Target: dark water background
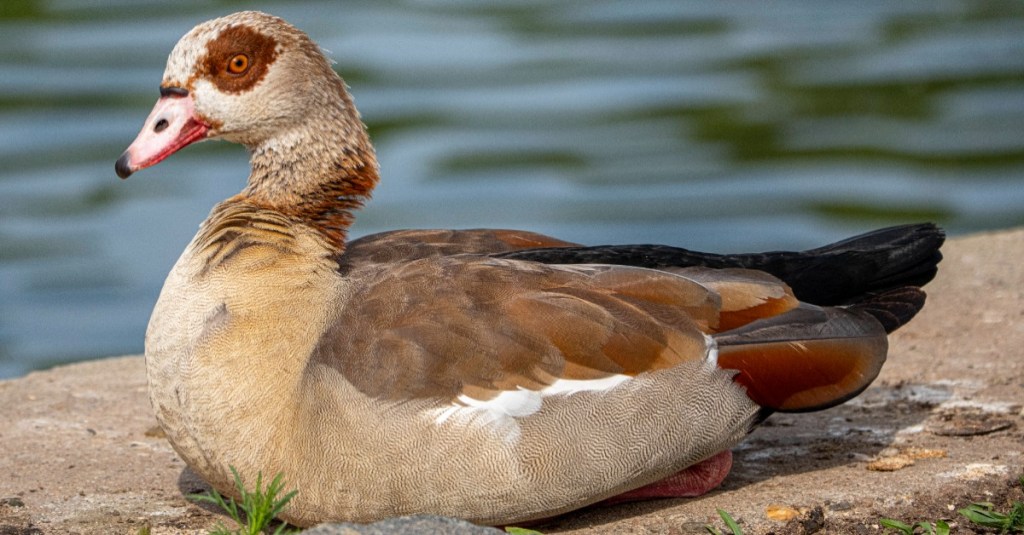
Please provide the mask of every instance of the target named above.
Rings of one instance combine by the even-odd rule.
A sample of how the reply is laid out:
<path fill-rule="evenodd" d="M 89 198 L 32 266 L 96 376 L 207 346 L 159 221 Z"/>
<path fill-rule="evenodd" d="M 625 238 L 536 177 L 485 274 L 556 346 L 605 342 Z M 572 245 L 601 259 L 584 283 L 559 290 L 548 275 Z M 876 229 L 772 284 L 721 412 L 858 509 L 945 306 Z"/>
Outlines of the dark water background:
<path fill-rule="evenodd" d="M 653 1 L 446 0 L 313 2 L 3 1 L 0 6 L 0 378 L 59 363 L 141 350 L 146 322 L 164 276 L 212 205 L 242 188 L 247 172 L 245 150 L 222 142 L 194 146 L 123 183 L 113 174 L 113 162 L 135 135 L 155 100 L 166 55 L 180 36 L 198 22 L 247 7 L 279 14 L 309 32 L 335 59 L 375 137 L 384 181 L 355 226 L 354 235 L 401 227 L 518 227 L 589 243 L 659 242 L 720 252 L 809 247 L 878 226 L 918 220 L 938 220 L 954 234 L 1024 224 L 1024 3 L 927 0 Z"/>

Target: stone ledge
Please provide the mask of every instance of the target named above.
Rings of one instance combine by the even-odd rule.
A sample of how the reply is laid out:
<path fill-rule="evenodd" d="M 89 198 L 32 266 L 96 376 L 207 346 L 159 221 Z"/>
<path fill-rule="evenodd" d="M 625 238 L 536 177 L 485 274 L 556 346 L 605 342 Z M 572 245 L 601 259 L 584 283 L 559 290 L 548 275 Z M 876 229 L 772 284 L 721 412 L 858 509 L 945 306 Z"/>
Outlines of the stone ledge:
<path fill-rule="evenodd" d="M 837 409 L 805 415 L 776 415 L 737 448 L 735 469 L 721 489 L 697 499 L 656 501 L 583 510 L 535 528 L 547 533 L 703 533 L 703 524 L 717 520 L 716 508 L 725 509 L 742 522 L 746 533 L 877 533 L 880 516 L 913 520 L 957 517 L 954 510 L 972 501 L 1022 499 L 1015 481 L 1024 471 L 1024 266 L 1024 229 L 951 239 L 937 278 L 928 288 L 929 302 L 920 316 L 893 336 L 889 361 L 875 384 L 859 398 Z M 183 494 L 205 490 L 205 484 L 184 467 L 160 433 L 147 401 L 143 358 L 134 356 L 79 363 L 0 382 L 0 533 L 135 533 L 148 525 L 151 534 L 203 533 L 225 517 L 184 500 Z"/>

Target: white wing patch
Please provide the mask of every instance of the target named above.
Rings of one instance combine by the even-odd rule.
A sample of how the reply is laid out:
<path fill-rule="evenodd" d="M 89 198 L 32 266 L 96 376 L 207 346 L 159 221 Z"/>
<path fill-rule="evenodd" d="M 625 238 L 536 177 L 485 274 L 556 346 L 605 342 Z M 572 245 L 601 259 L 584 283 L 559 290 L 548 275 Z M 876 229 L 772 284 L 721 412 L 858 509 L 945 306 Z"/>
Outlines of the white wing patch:
<path fill-rule="evenodd" d="M 719 354 L 717 343 L 711 336 L 705 335 L 706 344 L 708 349 L 705 358 L 705 362 L 709 363 L 712 367 L 717 367 Z"/>
<path fill-rule="evenodd" d="M 507 417 L 525 417 L 538 411 L 542 404 L 541 392 L 524 389 L 520 387 L 513 391 L 504 391 L 497 396 L 485 401 L 478 400 L 464 394 L 457 397 L 457 401 L 466 407 L 488 413 L 494 421 Z"/>
<path fill-rule="evenodd" d="M 560 379 L 540 391 L 543 396 L 547 396 L 563 394 L 570 394 L 582 391 L 603 391 L 610 390 L 632 377 L 625 375 L 612 375 L 604 378 L 588 380 L 582 380 Z"/>
<path fill-rule="evenodd" d="M 519 434 L 519 426 L 516 420 L 533 414 L 539 411 L 546 399 L 555 396 L 564 396 L 585 391 L 608 391 L 630 379 L 628 375 L 614 375 L 600 379 L 583 380 L 560 379 L 540 390 L 531 390 L 520 387 L 515 390 L 505 391 L 488 400 L 479 400 L 464 394 L 457 397 L 449 407 L 441 409 L 433 420 L 439 425 L 454 417 L 458 419 L 465 418 L 487 425 L 491 425 L 506 432 L 509 440 L 515 440 Z"/>

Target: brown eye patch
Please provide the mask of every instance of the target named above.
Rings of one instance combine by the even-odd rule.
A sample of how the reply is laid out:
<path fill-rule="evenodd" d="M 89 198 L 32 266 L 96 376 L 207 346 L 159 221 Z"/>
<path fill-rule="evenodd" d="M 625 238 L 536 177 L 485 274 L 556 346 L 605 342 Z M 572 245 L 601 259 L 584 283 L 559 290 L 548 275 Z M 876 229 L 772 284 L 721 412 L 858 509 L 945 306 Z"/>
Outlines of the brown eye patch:
<path fill-rule="evenodd" d="M 224 30 L 214 39 L 207 43 L 206 55 L 199 63 L 202 75 L 210 79 L 218 89 L 227 93 L 237 94 L 251 89 L 264 78 L 270 66 L 277 57 L 276 42 L 272 37 L 263 34 L 245 25 L 235 25 Z"/>

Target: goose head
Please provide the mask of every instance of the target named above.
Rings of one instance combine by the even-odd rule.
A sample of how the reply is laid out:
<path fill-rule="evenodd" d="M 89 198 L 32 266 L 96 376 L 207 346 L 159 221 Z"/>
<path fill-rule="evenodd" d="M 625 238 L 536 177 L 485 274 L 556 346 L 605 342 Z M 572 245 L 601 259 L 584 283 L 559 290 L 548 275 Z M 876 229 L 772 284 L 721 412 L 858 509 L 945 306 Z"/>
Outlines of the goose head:
<path fill-rule="evenodd" d="M 299 151 L 313 141 L 325 151 L 318 158 L 330 160 L 333 152 L 347 153 L 369 167 L 377 166 L 364 127 L 343 83 L 317 45 L 304 33 L 281 19 L 264 13 L 247 11 L 202 23 L 183 36 L 170 53 L 160 87 L 160 97 L 135 140 L 116 162 L 115 170 L 122 179 L 137 171 L 155 165 L 189 144 L 209 139 L 222 139 L 246 146 L 255 156 L 271 151 L 278 160 L 277 165 L 308 173 L 310 166 L 289 160 L 289 152 Z M 294 161 L 301 156 L 291 154 Z"/>

